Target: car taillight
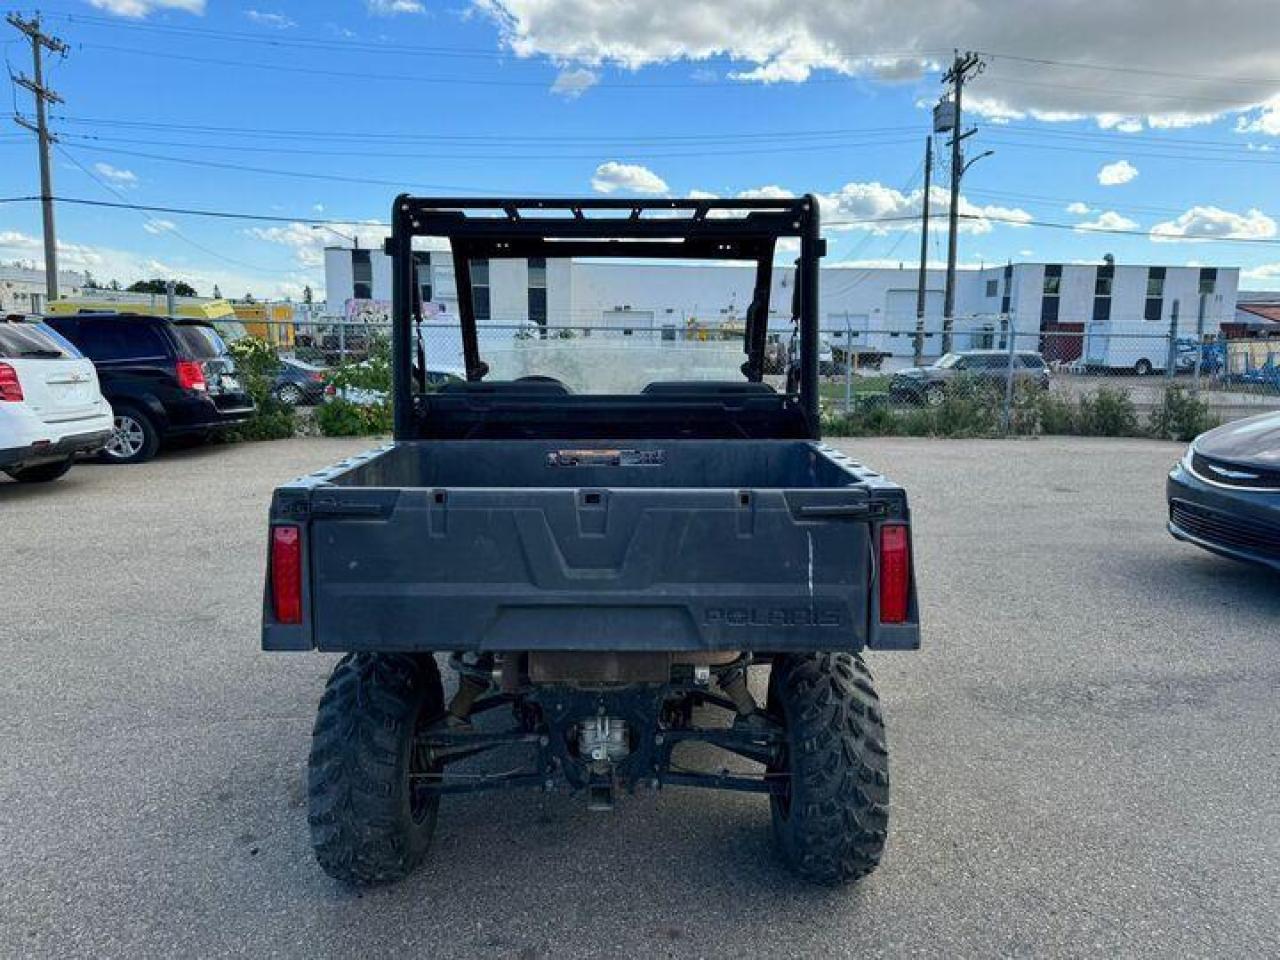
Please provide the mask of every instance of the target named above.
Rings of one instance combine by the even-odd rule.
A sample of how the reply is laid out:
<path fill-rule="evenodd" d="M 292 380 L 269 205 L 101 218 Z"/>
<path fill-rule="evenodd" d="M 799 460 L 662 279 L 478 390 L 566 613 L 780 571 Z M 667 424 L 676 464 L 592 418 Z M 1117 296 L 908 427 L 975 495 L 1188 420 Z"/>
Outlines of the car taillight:
<path fill-rule="evenodd" d="M 181 360 L 177 364 L 177 376 L 180 387 L 186 390 L 207 391 L 208 387 L 202 365 L 199 361 Z"/>
<path fill-rule="evenodd" d="M 19 378 L 16 371 L 10 364 L 0 363 L 0 401 L 15 402 L 20 402 L 24 400 L 24 396 Z"/>
<path fill-rule="evenodd" d="M 302 588 L 301 540 L 299 527 L 292 525 L 276 525 L 272 529 L 270 560 L 273 609 L 276 622 L 286 624 L 301 624 Z"/>
<path fill-rule="evenodd" d="M 880 623 L 905 623 L 908 616 L 910 581 L 910 561 L 908 529 L 904 523 L 885 523 L 879 529 L 879 593 Z"/>

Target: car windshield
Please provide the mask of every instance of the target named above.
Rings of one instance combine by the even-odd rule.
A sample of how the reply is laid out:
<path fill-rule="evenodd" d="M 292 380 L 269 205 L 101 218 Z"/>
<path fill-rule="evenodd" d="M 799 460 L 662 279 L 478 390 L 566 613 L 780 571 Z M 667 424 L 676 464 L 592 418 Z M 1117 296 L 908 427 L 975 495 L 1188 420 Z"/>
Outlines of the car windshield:
<path fill-rule="evenodd" d="M 938 368 L 950 368 L 956 365 L 962 358 L 960 354 L 954 353 L 947 353 L 938 359 L 933 365 Z"/>
<path fill-rule="evenodd" d="M 17 322 L 2 322 L 0 326 L 0 358 L 9 359 L 78 359 L 82 357 L 79 351 L 59 334 L 43 323 Z"/>
<path fill-rule="evenodd" d="M 211 359 L 223 356 L 227 353 L 226 344 L 212 326 L 199 323 L 182 323 L 173 325 L 173 332 L 179 343 L 181 353 L 187 358 L 199 360 Z"/>

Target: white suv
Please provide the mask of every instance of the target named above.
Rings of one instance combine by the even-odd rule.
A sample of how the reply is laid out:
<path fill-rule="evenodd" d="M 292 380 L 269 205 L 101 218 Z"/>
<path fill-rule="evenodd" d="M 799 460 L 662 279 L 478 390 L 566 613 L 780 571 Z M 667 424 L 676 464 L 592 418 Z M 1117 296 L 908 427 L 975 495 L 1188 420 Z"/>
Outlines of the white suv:
<path fill-rule="evenodd" d="M 71 343 L 43 323 L 26 321 L 20 317 L 0 318 L 0 470 L 20 482 L 43 482 L 57 479 L 69 470 L 76 454 L 99 451 L 112 436 L 113 410 L 101 395 L 96 369 Z"/>

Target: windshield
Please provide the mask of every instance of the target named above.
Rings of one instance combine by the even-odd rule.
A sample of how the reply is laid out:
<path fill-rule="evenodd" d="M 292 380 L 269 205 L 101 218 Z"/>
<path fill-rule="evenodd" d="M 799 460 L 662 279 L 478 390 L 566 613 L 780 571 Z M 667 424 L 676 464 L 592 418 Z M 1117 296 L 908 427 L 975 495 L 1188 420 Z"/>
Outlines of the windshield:
<path fill-rule="evenodd" d="M 933 365 L 938 368 L 950 368 L 956 365 L 961 359 L 961 355 L 954 353 L 947 353 L 938 359 Z"/>
<path fill-rule="evenodd" d="M 180 351 L 184 357 L 197 360 L 211 359 L 223 356 L 227 353 L 226 345 L 213 326 L 196 323 L 173 324 L 173 332 L 179 344 Z"/>
<path fill-rule="evenodd" d="M 9 359 L 79 359 L 83 356 L 73 345 L 45 324 L 24 322 L 14 323 L 0 323 L 0 358 Z"/>

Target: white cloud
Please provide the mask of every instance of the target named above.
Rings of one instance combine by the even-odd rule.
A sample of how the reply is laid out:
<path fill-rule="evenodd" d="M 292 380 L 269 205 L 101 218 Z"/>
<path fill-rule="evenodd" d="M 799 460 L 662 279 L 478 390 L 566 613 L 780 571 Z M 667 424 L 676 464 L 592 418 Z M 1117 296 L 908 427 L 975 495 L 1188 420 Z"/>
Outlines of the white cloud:
<path fill-rule="evenodd" d="M 116 167 L 104 162 L 96 162 L 93 168 L 98 175 L 108 180 L 117 186 L 131 187 L 136 185 L 138 181 L 137 175 L 130 170 Z"/>
<path fill-rule="evenodd" d="M 300 268 L 318 268 L 324 264 L 324 247 L 350 244 L 344 237 L 357 237 L 361 246 L 367 248 L 377 248 L 389 232 L 387 228 L 376 224 L 334 224 L 335 233 L 328 229 L 301 222 L 293 222 L 282 226 L 254 227 L 243 230 L 244 234 L 255 239 L 285 247 L 291 250 Z"/>
<path fill-rule="evenodd" d="M 1280 262 L 1261 264 L 1241 270 L 1241 278 L 1256 281 L 1280 281 Z"/>
<path fill-rule="evenodd" d="M 1125 159 L 1103 165 L 1098 172 L 1097 177 L 1098 183 L 1104 186 L 1112 186 L 1125 184 L 1137 177 L 1139 173 L 1138 169 Z"/>
<path fill-rule="evenodd" d="M 1212 238 L 1263 239 L 1274 237 L 1277 231 L 1276 221 L 1259 210 L 1253 208 L 1242 214 L 1207 205 L 1196 205 L 1173 220 L 1159 223 L 1153 226 L 1150 232 L 1150 239 L 1159 242 L 1191 241 Z"/>
<path fill-rule="evenodd" d="M 255 23 L 275 29 L 288 29 L 297 25 L 295 21 L 281 13 L 259 11 L 255 9 L 247 9 L 245 13 L 246 18 Z"/>
<path fill-rule="evenodd" d="M 90 5 L 96 8 L 118 16 L 133 18 L 142 18 L 157 10 L 176 10 L 198 15 L 204 14 L 206 4 L 205 0 L 89 0 Z"/>
<path fill-rule="evenodd" d="M 238 296 L 247 291 L 264 298 L 300 297 L 302 285 L 309 283 L 317 290 L 323 287 L 323 277 L 299 271 L 286 277 L 234 272 L 222 266 L 210 266 L 187 262 L 176 256 L 172 261 L 161 261 L 149 255 L 123 249 L 64 241 L 58 243 L 60 268 L 91 273 L 103 283 L 116 279 L 126 286 L 136 280 L 157 277 L 172 277 L 192 283 L 200 293 L 209 295 L 216 283 L 228 295 Z M 0 232 L 0 260 L 12 258 L 38 269 L 43 265 L 37 262 L 42 244 L 37 237 L 14 231 Z"/>
<path fill-rule="evenodd" d="M 1101 212 L 1099 216 L 1092 221 L 1083 222 L 1075 226 L 1075 230 L 1079 232 L 1102 231 L 1127 231 L 1139 229 L 1139 223 L 1116 212 L 1108 210 Z"/>
<path fill-rule="evenodd" d="M 1113 130 L 1123 133 L 1137 133 L 1144 129 L 1141 117 L 1112 113 L 1101 113 L 1096 116 L 1097 125 L 1104 130 Z"/>
<path fill-rule="evenodd" d="M 551 87 L 551 92 L 562 95 L 569 99 L 575 99 L 599 82 L 600 76 L 596 71 L 584 68 L 560 70 Z"/>
<path fill-rule="evenodd" d="M 1240 133 L 1257 133 L 1280 137 L 1280 95 L 1272 98 L 1261 106 L 1259 110 L 1249 116 L 1242 116 L 1237 119 L 1236 131 Z"/>
<path fill-rule="evenodd" d="M 426 12 L 423 4 L 417 0 L 366 0 L 367 9 L 371 14 L 381 16 L 392 16 L 400 14 L 422 14 Z"/>
<path fill-rule="evenodd" d="M 1081 216 L 1090 214 L 1093 209 L 1084 203 L 1079 201 L 1071 202 L 1065 209 L 1068 213 Z"/>
<path fill-rule="evenodd" d="M 1223 82 L 1220 77 L 1280 77 L 1280 46 L 1261 25 L 1275 21 L 1275 0 L 1239 0 L 1209 5 L 1198 0 L 1137 0 L 1108 7 L 1103 28 L 1076 3 L 1027 3 L 1023 0 L 972 0 L 948 4 L 940 15 L 937 0 L 846 0 L 835 5 L 828 0 L 649 0 L 645 3 L 617 3 L 600 0 L 473 0 L 474 5 L 498 23 L 504 44 L 521 57 L 541 56 L 591 67 L 611 62 L 630 68 L 675 61 L 704 63 L 726 57 L 736 62 L 731 76 L 748 83 L 804 82 L 817 70 L 890 82 L 909 79 L 949 58 L 936 51 L 952 49 L 957 37 L 979 37 L 984 49 L 1013 52 L 1022 59 L 996 55 L 969 87 L 969 102 L 1012 120 L 1016 113 L 1048 120 L 1081 115 L 1107 118 L 1108 128 L 1134 133 L 1144 123 L 1156 126 L 1193 124 L 1203 117 L 1251 108 L 1280 93 L 1280 80 L 1260 84 Z M 1118 65 L 1142 75 L 1121 76 L 1104 68 Z M 1179 64 L 1203 64 L 1203 69 L 1177 70 Z"/>
<path fill-rule="evenodd" d="M 906 194 L 894 188 L 873 181 L 848 183 L 833 194 L 819 196 L 824 226 L 836 230 L 864 230 L 879 234 L 905 230 L 918 231 L 924 192 L 919 189 Z M 983 234 L 991 232 L 995 223 L 1015 226 L 1024 225 L 1034 218 L 1024 210 L 993 205 L 979 206 L 961 195 L 959 199 L 960 231 L 972 234 Z M 950 201 L 949 191 L 945 187 L 933 186 L 930 192 L 931 230 L 944 230 Z"/>
<path fill-rule="evenodd" d="M 609 161 L 598 166 L 591 180 L 591 187 L 599 193 L 610 194 L 618 191 L 637 194 L 662 194 L 668 192 L 669 188 L 666 182 L 654 172 L 643 166 Z"/>
<path fill-rule="evenodd" d="M 152 218 L 143 223 L 143 229 L 150 234 L 156 235 L 175 230 L 176 224 L 168 220 L 156 218 Z"/>

